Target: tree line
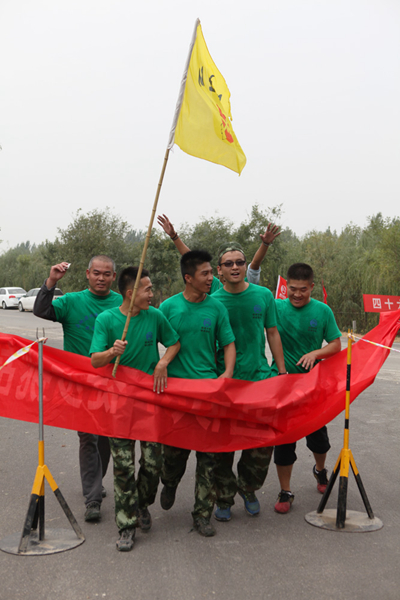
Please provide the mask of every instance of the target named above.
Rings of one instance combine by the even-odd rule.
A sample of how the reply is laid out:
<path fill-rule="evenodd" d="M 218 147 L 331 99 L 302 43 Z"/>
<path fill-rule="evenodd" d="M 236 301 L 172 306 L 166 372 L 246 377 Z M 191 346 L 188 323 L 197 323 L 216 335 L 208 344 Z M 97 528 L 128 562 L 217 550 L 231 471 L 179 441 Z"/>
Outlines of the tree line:
<path fill-rule="evenodd" d="M 333 310 L 340 328 L 345 331 L 356 320 L 358 332 L 367 331 L 378 323 L 378 314 L 364 313 L 362 293 L 400 295 L 400 218 L 385 218 L 379 213 L 369 218 L 365 228 L 349 223 L 340 233 L 328 229 L 323 232 L 314 230 L 301 237 L 286 228 L 269 249 L 262 266 L 260 285 L 266 286 L 275 294 L 278 275 L 285 277 L 288 267 L 295 262 L 307 262 L 313 267 L 315 274 L 314 298 L 322 300 L 322 280 L 327 291 L 329 304 Z M 65 260 L 73 265 L 61 285 L 63 292 L 77 291 L 86 288 L 85 273 L 89 258 L 96 254 L 107 254 L 115 260 L 118 271 L 129 265 L 139 263 L 146 232 L 131 229 L 130 225 L 107 209 L 85 213 L 80 209 L 66 229 L 58 229 L 58 234 L 54 241 L 47 240 L 40 244 L 22 243 L 0 254 L 0 286 L 20 286 L 27 290 L 41 286 L 48 275 L 51 265 Z M 235 225 L 229 220 L 217 216 L 205 219 L 192 226 L 184 223 L 179 224 L 169 215 L 182 239 L 190 249 L 205 248 L 213 255 L 213 265 L 216 274 L 217 252 L 220 244 L 231 239 L 241 243 L 249 263 L 260 243 L 259 234 L 265 230 L 269 222 L 280 224 L 283 215 L 281 206 L 265 209 L 255 204 L 242 224 Z M 183 286 L 179 265 L 180 257 L 171 239 L 157 226 L 152 230 L 145 266 L 149 270 L 155 291 L 154 303 L 157 307 L 164 299 L 181 291 Z"/>

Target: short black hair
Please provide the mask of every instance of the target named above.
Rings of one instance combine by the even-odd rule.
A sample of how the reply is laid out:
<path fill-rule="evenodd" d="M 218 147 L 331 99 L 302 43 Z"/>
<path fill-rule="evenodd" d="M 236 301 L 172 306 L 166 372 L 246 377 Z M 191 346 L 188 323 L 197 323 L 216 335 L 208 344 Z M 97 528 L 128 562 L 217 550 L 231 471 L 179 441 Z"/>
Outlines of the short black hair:
<path fill-rule="evenodd" d="M 314 275 L 313 270 L 309 264 L 303 263 L 293 263 L 289 268 L 287 272 L 287 280 L 301 280 L 308 281 L 313 284 L 314 279 Z"/>
<path fill-rule="evenodd" d="M 204 250 L 193 250 L 184 254 L 181 258 L 180 265 L 181 263 L 181 271 L 184 282 L 186 284 L 185 274 L 189 275 L 193 277 L 196 271 L 198 266 L 206 262 L 210 263 L 212 259 L 210 253 Z"/>
<path fill-rule="evenodd" d="M 127 290 L 132 288 L 136 281 L 139 268 L 131 266 L 124 269 L 120 274 L 118 280 L 118 289 L 124 298 Z M 142 269 L 141 279 L 145 277 L 149 277 L 149 273 L 147 269 Z"/>

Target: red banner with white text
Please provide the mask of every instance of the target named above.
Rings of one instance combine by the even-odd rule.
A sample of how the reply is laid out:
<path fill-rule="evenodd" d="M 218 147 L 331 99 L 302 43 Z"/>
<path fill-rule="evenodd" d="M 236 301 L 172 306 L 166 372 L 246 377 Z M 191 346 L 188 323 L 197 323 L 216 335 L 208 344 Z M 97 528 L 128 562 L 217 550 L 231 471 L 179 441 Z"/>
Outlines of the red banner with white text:
<path fill-rule="evenodd" d="M 295 441 L 316 430 L 336 417 L 345 408 L 346 370 L 346 350 L 316 365 L 310 373 L 281 376 L 258 382 L 249 382 L 231 379 L 201 380 L 169 379 L 167 392 L 158 395 L 152 391 L 153 381 L 151 376 L 126 366 L 119 366 L 116 380 L 112 376 L 112 365 L 94 370 L 88 358 L 44 346 L 43 371 L 43 421 L 47 425 L 109 436 L 159 442 L 200 451 L 230 451 L 260 446 L 268 446 Z M 36 343 L 29 351 L 0 370 L 0 416 L 38 423 L 38 348 Z M 372 384 L 389 351 L 360 341 L 354 344 L 351 378 L 351 400 L 355 399 L 365 388 Z M 392 345 L 399 327 L 400 312 L 381 314 L 380 324 L 364 337 L 368 340 L 388 346 Z M 16 336 L 0 334 L 0 366 L 15 352 L 27 345 L 29 341 Z"/>
<path fill-rule="evenodd" d="M 377 295 L 369 294 L 363 294 L 364 308 L 364 312 L 377 312 L 398 311 L 400 308 L 400 296 Z"/>

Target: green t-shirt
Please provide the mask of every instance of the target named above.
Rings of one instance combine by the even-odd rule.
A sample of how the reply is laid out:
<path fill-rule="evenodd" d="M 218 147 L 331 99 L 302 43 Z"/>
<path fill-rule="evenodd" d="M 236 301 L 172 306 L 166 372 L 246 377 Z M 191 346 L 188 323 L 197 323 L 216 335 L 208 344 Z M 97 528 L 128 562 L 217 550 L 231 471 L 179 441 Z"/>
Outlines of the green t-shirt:
<path fill-rule="evenodd" d="M 207 296 L 201 303 L 190 302 L 185 299 L 182 292 L 168 299 L 161 304 L 160 309 L 166 317 L 173 328 L 179 335 L 181 346 L 180 351 L 170 364 L 168 371 L 170 376 L 191 379 L 217 378 L 215 358 L 216 342 L 222 347 L 227 345 L 235 340 L 230 324 L 228 314 L 225 308 L 211 296 Z"/>
<path fill-rule="evenodd" d="M 158 341 L 167 347 L 171 346 L 179 340 L 179 336 L 172 328 L 162 313 L 152 306 L 147 310 L 141 310 L 139 314 L 131 318 L 126 338 L 128 343 L 124 352 L 120 359 L 120 364 L 129 366 L 138 369 L 151 375 L 159 360 Z M 102 352 L 112 347 L 116 339 L 121 339 L 126 321 L 126 316 L 122 314 L 119 307 L 104 312 L 97 318 L 91 346 L 89 353 Z"/>
<path fill-rule="evenodd" d="M 87 289 L 83 291 L 69 293 L 59 297 L 52 303 L 56 314 L 57 322 L 62 323 L 64 334 L 64 350 L 85 356 L 89 356 L 90 347 L 94 329 L 95 321 L 99 314 L 108 309 L 120 306 L 122 302 L 122 296 L 112 290 L 107 296 L 101 296 L 94 294 Z"/>
<path fill-rule="evenodd" d="M 323 303 L 311 298 L 309 303 L 300 308 L 293 307 L 289 300 L 275 300 L 278 319 L 278 329 L 281 337 L 286 368 L 289 373 L 304 373 L 309 371 L 300 366 L 295 365 L 304 354 L 321 348 L 323 341 L 329 342 L 341 337 L 341 333 L 337 325 L 331 308 Z M 272 368 L 277 373 L 277 365 L 273 362 Z"/>
<path fill-rule="evenodd" d="M 276 310 L 274 298 L 269 289 L 250 284 L 245 291 L 236 294 L 227 292 L 223 288 L 214 294 L 213 298 L 219 301 L 227 308 L 232 329 L 235 336 L 236 354 L 236 363 L 233 378 L 254 381 L 262 380 L 271 376 L 271 368 L 268 363 L 265 353 L 265 329 L 277 326 Z M 219 348 L 217 355 L 218 361 L 218 372 L 221 372 L 223 353 Z"/>

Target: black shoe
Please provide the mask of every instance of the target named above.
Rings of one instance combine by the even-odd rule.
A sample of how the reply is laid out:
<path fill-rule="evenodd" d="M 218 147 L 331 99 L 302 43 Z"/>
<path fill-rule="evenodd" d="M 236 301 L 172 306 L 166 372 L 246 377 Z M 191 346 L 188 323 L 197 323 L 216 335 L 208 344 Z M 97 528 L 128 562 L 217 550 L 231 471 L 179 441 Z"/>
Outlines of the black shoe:
<path fill-rule="evenodd" d="M 101 518 L 100 508 L 100 504 L 97 502 L 90 502 L 90 503 L 86 505 L 86 510 L 84 516 L 85 521 L 99 521 Z"/>
<path fill-rule="evenodd" d="M 198 517 L 193 520 L 194 525 L 194 529 L 196 529 L 200 535 L 202 535 L 206 537 L 211 537 L 215 535 L 216 531 L 212 524 L 211 525 L 210 519 L 208 519 L 204 517 Z"/>
<path fill-rule="evenodd" d="M 177 488 L 175 487 L 169 487 L 165 485 L 164 485 L 161 492 L 160 498 L 160 502 L 161 506 L 164 510 L 168 510 L 171 509 L 174 504 L 175 500 L 176 492 Z"/>
<path fill-rule="evenodd" d="M 143 532 L 147 532 L 151 529 L 152 523 L 151 515 L 150 514 L 147 508 L 143 508 L 145 509 L 139 509 L 138 512 L 138 523 L 140 528 Z"/>
<path fill-rule="evenodd" d="M 134 544 L 135 534 L 135 528 L 130 529 L 125 529 L 120 532 L 120 536 L 116 543 L 117 550 L 123 552 L 127 552 L 132 550 Z"/>

